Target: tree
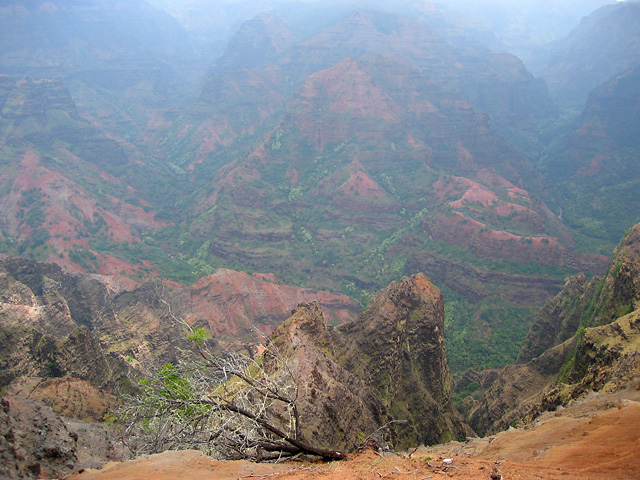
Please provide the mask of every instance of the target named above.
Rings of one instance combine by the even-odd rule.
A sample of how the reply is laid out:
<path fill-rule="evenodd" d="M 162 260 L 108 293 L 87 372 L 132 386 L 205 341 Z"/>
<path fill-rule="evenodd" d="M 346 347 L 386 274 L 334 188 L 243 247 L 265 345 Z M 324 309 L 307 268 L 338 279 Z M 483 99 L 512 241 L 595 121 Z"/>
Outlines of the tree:
<path fill-rule="evenodd" d="M 241 353 L 233 352 L 214 354 L 209 347 L 208 336 L 204 329 L 193 327 L 173 314 L 168 302 L 161 300 L 168 308 L 169 317 L 184 326 L 193 345 L 196 356 L 177 365 L 167 364 L 152 376 L 140 382 L 140 393 L 126 397 L 118 414 L 123 426 L 123 442 L 136 454 L 146 454 L 172 450 L 196 448 L 225 459 L 248 459 L 256 461 L 290 457 L 302 454 L 317 456 L 326 459 L 343 459 L 344 453 L 319 448 L 302 438 L 296 401 L 298 397 L 297 383 L 288 363 L 271 341 L 264 342 L 262 354 L 255 359 Z"/>

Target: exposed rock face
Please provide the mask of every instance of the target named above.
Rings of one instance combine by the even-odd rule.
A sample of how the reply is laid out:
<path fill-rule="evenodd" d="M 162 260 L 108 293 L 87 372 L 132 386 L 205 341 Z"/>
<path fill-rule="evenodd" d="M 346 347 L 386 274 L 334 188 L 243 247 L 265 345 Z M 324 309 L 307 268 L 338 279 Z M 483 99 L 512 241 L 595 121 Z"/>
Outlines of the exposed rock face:
<path fill-rule="evenodd" d="M 451 382 L 445 353 L 444 336 L 444 300 L 439 290 L 421 273 L 400 282 L 394 282 L 374 297 L 366 311 L 353 322 L 337 329 L 345 339 L 344 354 L 344 366 L 374 386 L 392 418 L 409 421 L 408 427 L 399 431 L 399 444 L 436 443 L 462 437 L 467 433 L 453 406 Z"/>
<path fill-rule="evenodd" d="M 0 477 L 5 478 L 56 478 L 69 473 L 75 468 L 95 468 L 108 460 L 124 459 L 123 454 L 117 449 L 108 432 L 98 425 L 79 422 L 71 422 L 60 417 L 50 408 L 37 401 L 29 400 L 19 396 L 7 396 L 0 399 Z"/>
<path fill-rule="evenodd" d="M 317 304 L 303 305 L 274 334 L 278 346 L 293 357 L 292 362 L 300 379 L 301 415 L 313 425 L 309 433 L 331 445 L 339 445 L 352 448 L 379 427 L 392 420 L 408 420 L 405 427 L 394 426 L 391 431 L 399 446 L 434 443 L 462 437 L 471 432 L 453 407 L 451 386 L 444 346 L 444 301 L 439 291 L 423 274 L 392 283 L 374 298 L 365 312 L 351 323 L 335 328 L 327 327 Z"/>
<path fill-rule="evenodd" d="M 121 381 L 128 370 L 140 367 L 147 368 L 174 361 L 184 336 L 179 326 L 167 316 L 170 303 L 176 315 L 183 315 L 190 322 L 204 326 L 221 341 L 239 343 L 242 337 L 254 335 L 256 326 L 268 333 L 287 317 L 292 308 L 304 298 L 317 299 L 326 309 L 333 323 L 342 323 L 357 312 L 358 306 L 346 296 L 278 284 L 272 276 L 220 270 L 211 276 L 203 278 L 193 287 L 172 291 L 155 283 L 147 283 L 132 291 L 117 291 L 108 277 L 65 273 L 57 265 L 31 262 L 17 257 L 0 258 L 0 328 L 5 334 L 0 342 L 0 359 L 4 366 L 0 379 L 5 386 L 19 376 L 44 377 L 58 377 L 70 374 L 100 388 L 110 388 Z"/>
<path fill-rule="evenodd" d="M 497 131 L 518 130 L 555 114 L 544 85 L 529 74 L 519 60 L 508 54 L 462 53 L 429 27 L 410 19 L 385 13 L 358 10 L 315 26 L 306 39 L 277 18 L 263 16 L 245 24 L 230 42 L 227 52 L 212 66 L 197 104 L 175 123 L 166 144 L 172 154 L 184 152 L 185 168 L 195 184 L 204 186 L 192 205 L 200 220 L 189 225 L 190 239 L 209 242 L 209 258 L 216 262 L 232 262 L 283 275 L 297 272 L 310 284 L 363 297 L 402 275 L 426 272 L 438 284 L 455 290 L 477 310 L 470 314 L 469 328 L 481 328 L 478 301 L 497 296 L 530 322 L 534 311 L 563 286 L 556 267 L 602 274 L 607 258 L 577 253 L 569 228 L 540 201 L 546 184 L 524 156 Z M 517 332 L 494 320 L 489 337 L 523 339 L 528 323 Z M 459 251 L 466 256 L 461 265 L 480 278 L 476 282 L 447 275 L 460 256 Z M 521 272 L 538 270 L 537 275 L 508 275 L 516 269 Z M 511 362 L 517 354 L 515 350 L 501 353 Z M 529 133 L 515 136 L 521 142 Z M 484 283 L 486 271 L 492 285 Z M 489 354 L 483 343 L 478 349 Z M 501 314 L 491 311 L 492 320 Z"/>
<path fill-rule="evenodd" d="M 292 355 L 291 366 L 298 381 L 300 422 L 304 438 L 312 438 L 319 446 L 329 449 L 351 449 L 386 422 L 387 412 L 375 389 L 362 378 L 349 371 L 340 361 L 338 348 L 342 339 L 333 328 L 326 325 L 321 309 L 316 302 L 308 304 L 302 304 L 294 311 L 292 316 L 274 332 L 275 343 L 285 355 Z"/>
<path fill-rule="evenodd" d="M 116 404 L 116 396 L 108 393 L 92 385 L 88 382 L 69 375 L 62 377 L 53 378 L 31 377 L 23 377 L 13 382 L 6 390 L 6 395 L 19 396 L 40 402 L 52 407 L 56 413 L 68 419 L 76 419 L 88 422 L 100 422 L 104 420 L 105 413 Z"/>
<path fill-rule="evenodd" d="M 589 283 L 582 274 L 570 278 L 566 283 L 561 293 L 547 303 L 539 313 L 525 341 L 518 359 L 520 363 L 530 360 L 573 336 L 580 326 L 587 327 L 607 324 L 640 307 L 640 226 L 634 226 L 613 253 L 606 277 L 594 277 Z"/>
<path fill-rule="evenodd" d="M 488 435 L 507 429 L 526 415 L 540 399 L 542 392 L 554 385 L 559 371 L 576 342 L 574 339 L 547 351 L 542 355 L 525 364 L 509 366 L 499 373 L 480 400 L 474 400 L 468 396 L 461 406 L 461 410 L 472 428 L 480 435 Z"/>
<path fill-rule="evenodd" d="M 542 309 L 528 336 L 520 355 L 522 364 L 508 367 L 501 372 L 480 401 L 468 399 L 464 402 L 465 413 L 472 427 L 480 434 L 495 432 L 522 418 L 531 419 L 542 412 L 570 402 L 589 390 L 610 391 L 622 388 L 640 376 L 640 357 L 638 353 L 640 335 L 640 225 L 635 225 L 614 252 L 607 275 L 603 278 L 595 277 L 588 284 L 583 276 L 570 278 L 562 292 Z"/>
<path fill-rule="evenodd" d="M 531 403 L 523 418 L 526 423 L 544 412 L 555 409 L 558 405 L 565 405 L 591 391 L 602 392 L 614 392 L 625 388 L 640 378 L 640 312 L 637 310 L 607 325 L 586 329 L 576 348 L 574 347 L 565 358 L 564 366 L 572 367 L 569 375 L 564 374 L 556 375 L 553 384 L 533 397 L 535 402 Z"/>
<path fill-rule="evenodd" d="M 580 383 L 574 395 L 583 393 L 591 389 L 598 391 L 614 391 L 624 387 L 631 381 L 640 377 L 640 312 L 637 310 L 632 313 L 621 318 L 609 324 L 594 328 L 587 329 L 577 350 L 573 378 L 580 379 Z"/>
<path fill-rule="evenodd" d="M 107 335 L 115 317 L 108 284 L 95 277 L 64 273 L 57 265 L 36 263 L 15 257 L 10 257 L 0 261 L 0 328 L 3 333 L 1 360 L 4 368 L 0 377 L 4 386 L 11 383 L 14 378 L 24 376 L 45 378 L 62 376 L 68 374 L 87 381 L 97 387 L 108 389 L 125 380 L 125 374 L 129 369 L 121 356 L 109 351 L 115 345 L 101 344 L 101 339 Z"/>
<path fill-rule="evenodd" d="M 360 309 L 359 305 L 347 296 L 318 290 L 295 287 L 278 283 L 274 275 L 258 274 L 251 275 L 226 269 L 219 269 L 214 274 L 201 278 L 192 286 L 176 294 L 176 299 L 184 304 L 183 308 L 187 314 L 187 319 L 206 319 L 212 334 L 231 336 L 238 338 L 249 333 L 256 327 L 269 334 L 277 325 L 286 320 L 295 306 L 303 302 L 317 301 L 323 308 L 324 315 L 328 322 L 335 325 L 343 323 L 357 315 Z"/>
<path fill-rule="evenodd" d="M 571 192 L 563 206 L 563 216 L 570 224 L 578 221 L 595 227 L 589 233 L 614 245 L 625 233 L 630 225 L 638 221 L 640 174 L 637 168 L 637 152 L 640 147 L 640 127 L 635 120 L 640 114 L 640 92 L 637 87 L 640 81 L 640 5 L 636 2 L 618 2 L 600 9 L 585 19 L 580 27 L 567 39 L 568 49 L 559 49 L 556 56 L 549 65 L 550 80 L 558 83 L 563 100 L 574 102 L 576 107 L 583 110 L 578 122 L 561 140 L 550 147 L 539 164 L 540 168 L 560 191 Z"/>
<path fill-rule="evenodd" d="M 524 363 L 540 355 L 549 349 L 563 342 L 574 335 L 580 325 L 580 321 L 584 312 L 585 300 L 593 294 L 594 284 L 587 282 L 585 275 L 581 274 L 568 279 L 561 293 L 547 302 L 543 308 L 539 311 L 520 352 L 517 363 Z"/>
<path fill-rule="evenodd" d="M 631 229 L 614 252 L 609 268 L 603 284 L 598 286 L 601 290 L 597 299 L 597 307 L 594 317 L 588 325 L 591 326 L 608 324 L 621 316 L 640 308 L 640 223 Z"/>
<path fill-rule="evenodd" d="M 80 420 L 100 421 L 114 401 L 113 394 L 131 389 L 141 371 L 151 371 L 184 355 L 189 348 L 184 331 L 168 314 L 168 305 L 176 306 L 175 314 L 191 311 L 186 320 L 206 327 L 215 334 L 218 345 L 238 347 L 252 331 L 259 319 L 259 327 L 268 332 L 305 296 L 318 299 L 331 312 L 333 323 L 338 323 L 357 310 L 357 305 L 346 297 L 325 292 L 303 289 L 277 284 L 274 277 L 267 275 L 252 277 L 243 273 L 224 270 L 203 279 L 195 287 L 172 291 L 157 283 L 147 283 L 132 291 L 119 291 L 107 276 L 65 273 L 58 265 L 34 262 L 16 257 L 0 257 L 0 385 L 22 405 L 28 398 L 41 401 L 58 413 Z M 13 440 L 11 429 L 0 431 L 0 443 L 10 444 L 4 454 L 15 473 L 31 468 L 29 475 L 40 476 L 36 462 L 46 471 L 57 475 L 72 465 L 81 466 L 80 444 L 106 435 L 100 427 L 79 423 L 77 437 L 59 444 L 60 453 L 53 453 L 55 462 L 38 451 L 40 441 L 29 436 L 17 443 Z M 63 431 L 64 424 L 41 404 L 35 409 L 50 412 L 47 428 Z M 88 452 L 93 466 L 106 461 L 105 450 L 81 449 Z M 17 444 L 27 453 L 11 453 Z M 345 390 L 335 396 L 347 399 Z M 24 416 L 26 426 L 32 417 Z"/>

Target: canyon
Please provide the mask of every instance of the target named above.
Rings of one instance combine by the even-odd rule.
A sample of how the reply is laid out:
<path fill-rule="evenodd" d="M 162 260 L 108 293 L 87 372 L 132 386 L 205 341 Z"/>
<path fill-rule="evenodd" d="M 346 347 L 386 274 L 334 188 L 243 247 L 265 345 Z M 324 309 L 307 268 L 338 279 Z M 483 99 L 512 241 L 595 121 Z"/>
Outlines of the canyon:
<path fill-rule="evenodd" d="M 262 370 L 279 379 L 284 357 L 297 394 L 293 441 L 336 454 L 361 451 L 348 461 L 365 478 L 412 471 L 419 479 L 444 472 L 486 478 L 495 469 L 508 475 L 575 478 L 607 473 L 614 478 L 631 478 L 635 472 L 604 457 L 627 458 L 637 435 L 614 424 L 637 417 L 639 264 L 638 141 L 638 2 L 591 2 L 572 7 L 573 18 L 550 5 L 547 23 L 521 5 L 479 7 L 469 0 L 459 6 L 408 1 L 342 6 L 256 2 L 232 14 L 223 1 L 215 18 L 195 0 L 181 13 L 167 1 L 8 1 L 0 10 L 0 262 L 0 453 L 4 477 L 127 476 L 180 463 L 247 476 L 247 465 L 214 463 L 194 453 L 168 454 L 91 471 L 107 461 L 126 461 L 131 454 L 113 428 L 125 399 L 134 403 L 167 378 L 179 386 L 190 380 L 205 347 L 216 358 L 246 358 L 248 371 Z M 256 475 L 345 477 L 346 465 L 320 469 L 308 463 L 301 469 L 265 469 Z M 286 408 L 260 416 L 288 432 Z M 608 435 L 621 438 L 599 450 L 584 440 Z M 588 447 L 599 460 L 579 466 L 575 452 Z M 266 453 L 254 448 L 255 458 L 266 458 L 283 445 L 269 436 Z M 217 381 L 210 392 L 237 391 L 234 381 Z M 386 448 L 402 450 L 425 444 L 392 460 Z M 304 454 L 294 442 L 283 453 Z M 564 444 L 551 437 L 554 429 L 564 435 Z M 205 35 L 207 21 L 220 28 Z"/>

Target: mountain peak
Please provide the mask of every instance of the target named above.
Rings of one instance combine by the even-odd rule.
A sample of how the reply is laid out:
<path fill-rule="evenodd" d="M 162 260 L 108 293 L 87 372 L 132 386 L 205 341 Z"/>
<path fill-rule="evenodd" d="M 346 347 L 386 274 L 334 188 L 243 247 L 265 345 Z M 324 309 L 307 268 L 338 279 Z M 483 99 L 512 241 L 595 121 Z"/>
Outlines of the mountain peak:
<path fill-rule="evenodd" d="M 288 49 L 295 41 L 294 35 L 286 26 L 281 18 L 271 14 L 261 14 L 242 24 L 237 32 L 230 40 L 226 52 L 215 64 L 215 68 L 257 68 L 276 58 Z"/>
<path fill-rule="evenodd" d="M 337 114 L 345 114 L 391 121 L 396 120 L 400 113 L 400 108 L 387 94 L 371 75 L 364 70 L 358 60 L 350 56 L 345 58 L 333 67 L 312 74 L 300 89 L 301 100 L 312 110 L 323 108 Z"/>
<path fill-rule="evenodd" d="M 470 431 L 453 408 L 451 387 L 444 349 L 444 301 L 440 292 L 424 274 L 418 274 L 392 283 L 374 298 L 365 312 L 350 323 L 336 328 L 326 327 L 321 309 L 316 302 L 299 305 L 290 318 L 274 331 L 274 341 L 285 355 L 291 355 L 289 362 L 298 380 L 300 417 L 311 424 L 310 430 L 318 442 L 350 448 L 358 445 L 356 432 L 371 433 L 391 420 L 408 420 L 407 426 L 391 430 L 391 438 L 396 437 L 400 446 L 423 443 L 430 444 L 447 439 L 464 437 Z"/>

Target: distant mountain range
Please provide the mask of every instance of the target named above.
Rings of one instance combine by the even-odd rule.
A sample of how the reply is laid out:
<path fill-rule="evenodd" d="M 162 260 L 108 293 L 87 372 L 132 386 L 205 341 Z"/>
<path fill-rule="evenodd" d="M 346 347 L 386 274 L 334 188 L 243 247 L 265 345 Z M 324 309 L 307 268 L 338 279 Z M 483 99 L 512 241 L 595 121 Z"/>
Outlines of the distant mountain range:
<path fill-rule="evenodd" d="M 640 1 L 625 1 L 603 7 L 582 19 L 579 25 L 570 32 L 568 36 L 539 49 L 528 64 L 532 71 L 546 80 L 550 89 L 558 98 L 561 103 L 580 109 L 590 92 L 604 82 L 609 80 L 614 76 L 640 64 Z"/>
<path fill-rule="evenodd" d="M 242 24 L 200 83 L 203 55 L 195 50 L 185 29 L 165 13 L 139 1 L 112 8 L 108 2 L 13 2 L 1 11 L 2 43 L 0 58 L 0 207 L 0 250 L 37 259 L 54 261 L 72 271 L 108 273 L 134 284 L 154 275 L 189 284 L 221 267 L 274 273 L 282 282 L 340 291 L 366 304 L 373 292 L 399 276 L 424 271 L 441 287 L 449 300 L 450 344 L 456 370 L 476 361 L 462 355 L 473 338 L 479 355 L 501 353 L 481 364 L 497 366 L 515 358 L 536 307 L 561 287 L 565 275 L 578 271 L 601 272 L 614 242 L 637 220 L 636 122 L 635 3 L 605 7 L 588 18 L 567 38 L 536 56 L 536 79 L 518 57 L 486 48 L 500 42 L 477 22 L 469 22 L 447 7 L 402 7 L 415 18 L 363 9 L 317 12 L 307 5 L 280 15 L 262 14 Z M 591 93 L 585 107 L 577 102 L 567 110 L 570 95 Z M 561 84 L 553 79 L 573 76 L 585 81 Z M 587 81 L 589 70 L 601 74 Z"/>
<path fill-rule="evenodd" d="M 117 394 L 137 391 L 136 381 L 168 362 L 179 363 L 195 354 L 181 327 L 203 328 L 212 338 L 197 337 L 216 351 L 259 353 L 258 337 L 276 330 L 273 342 L 289 355 L 306 423 L 304 435 L 349 450 L 390 419 L 411 418 L 411 425 L 388 430 L 396 445 L 437 442 L 477 433 L 492 433 L 579 397 L 583 392 L 621 389 L 639 376 L 637 348 L 640 257 L 640 124 L 640 2 L 620 2 L 592 11 L 564 38 L 556 38 L 579 11 L 575 1 L 527 12 L 528 2 L 503 6 L 467 0 L 456 7 L 398 1 L 393 13 L 380 1 L 375 8 L 279 3 L 274 11 L 263 12 L 266 2 L 254 2 L 232 17 L 189 24 L 203 4 L 193 0 L 191 14 L 178 20 L 145 2 L 11 0 L 0 6 L 0 384 L 12 396 L 0 410 L 6 475 L 63 475 L 73 465 L 91 465 L 119 455 L 103 430 L 61 419 L 38 401 L 69 417 L 100 421 Z M 223 33 L 202 37 L 209 24 L 235 31 L 222 48 Z M 591 0 L 578 7 L 586 13 L 604 2 Z M 58 442 L 44 445 L 36 437 L 45 431 Z M 546 14 L 553 20 L 545 28 L 531 27 Z M 82 450 L 97 437 L 100 452 Z M 548 36 L 557 40 L 535 49 Z"/>

